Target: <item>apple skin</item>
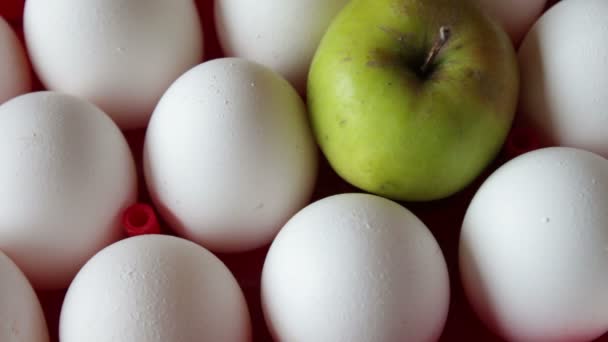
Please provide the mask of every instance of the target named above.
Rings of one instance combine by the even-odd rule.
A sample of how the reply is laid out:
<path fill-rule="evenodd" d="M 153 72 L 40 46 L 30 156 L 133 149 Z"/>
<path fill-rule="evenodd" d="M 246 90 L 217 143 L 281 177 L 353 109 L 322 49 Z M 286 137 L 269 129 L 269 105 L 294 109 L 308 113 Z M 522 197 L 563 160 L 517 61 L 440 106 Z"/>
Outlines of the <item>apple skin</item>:
<path fill-rule="evenodd" d="M 396 200 L 413 201 L 430 201 L 450 196 L 470 184 L 494 159 L 505 141 L 516 111 L 519 82 L 516 54 L 509 37 L 500 26 L 468 1 L 438 0 L 352 0 L 332 21 L 315 54 L 309 74 L 307 96 L 312 127 L 319 146 L 332 167 L 340 177 L 362 190 Z M 420 68 L 437 38 L 441 26 L 448 26 L 451 31 L 450 37 L 425 75 L 421 75 Z"/>

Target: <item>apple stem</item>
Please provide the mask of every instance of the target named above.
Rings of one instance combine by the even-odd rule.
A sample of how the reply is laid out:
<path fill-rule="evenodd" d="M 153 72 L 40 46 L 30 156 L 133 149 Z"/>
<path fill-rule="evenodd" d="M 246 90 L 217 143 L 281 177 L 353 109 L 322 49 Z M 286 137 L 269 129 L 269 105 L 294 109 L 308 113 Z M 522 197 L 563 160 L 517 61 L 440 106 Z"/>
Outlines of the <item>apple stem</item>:
<path fill-rule="evenodd" d="M 424 75 L 427 71 L 427 70 L 449 39 L 451 32 L 449 26 L 441 26 L 439 30 L 439 34 L 438 38 L 435 42 L 430 51 L 424 63 L 421 67 L 421 71 Z"/>

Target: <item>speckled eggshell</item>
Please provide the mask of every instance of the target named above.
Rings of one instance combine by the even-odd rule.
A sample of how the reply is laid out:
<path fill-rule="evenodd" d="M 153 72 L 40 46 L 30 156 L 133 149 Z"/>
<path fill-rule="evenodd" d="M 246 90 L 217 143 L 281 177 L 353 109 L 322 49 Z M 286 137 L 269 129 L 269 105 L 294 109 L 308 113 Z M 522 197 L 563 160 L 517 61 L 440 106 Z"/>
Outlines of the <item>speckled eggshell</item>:
<path fill-rule="evenodd" d="M 49 342 L 49 336 L 44 314 L 41 306 L 36 294 L 27 279 L 21 271 L 10 258 L 0 251 L 0 341 L 7 342 Z"/>
<path fill-rule="evenodd" d="M 66 94 L 45 91 L 31 93 L 14 98 L 0 107 L 0 247 L 23 271 L 36 289 L 55 289 L 66 288 L 81 266 L 95 253 L 121 236 L 120 218 L 123 210 L 135 201 L 137 189 L 134 161 L 126 141 L 120 130 L 106 114 L 89 102 Z"/>
<path fill-rule="evenodd" d="M 24 48 L 15 33 L 7 22 L 0 16 L 0 104 L 12 98 L 25 93 L 31 90 L 31 78 L 29 66 Z"/>
<path fill-rule="evenodd" d="M 161 95 L 171 83 L 185 71 L 203 60 L 203 34 L 198 12 L 194 0 L 28 0 L 25 4 L 23 24 L 28 51 L 35 71 L 47 89 L 69 93 L 82 97 L 97 105 L 115 120 L 122 129 L 132 129 L 145 127 L 152 111 Z"/>
<path fill-rule="evenodd" d="M 350 193 L 328 197 L 311 204 L 295 215 L 280 232 L 271 246 L 263 267 L 261 289 L 263 310 L 268 326 L 276 341 L 344 341 L 355 342 L 436 341 L 441 335 L 447 316 L 450 294 L 447 267 L 441 250 L 430 231 L 415 215 L 395 202 L 374 195 Z"/>
<path fill-rule="evenodd" d="M 484 182 L 472 200 L 463 222 L 460 244 L 460 265 L 461 277 L 466 294 L 478 315 L 487 326 L 508 341 L 569 342 L 593 340 L 608 331 L 608 160 L 590 152 L 566 147 L 552 147 L 529 152 L 503 165 Z"/>
<path fill-rule="evenodd" d="M 278 72 L 289 81 L 301 92 L 305 92 L 308 70 L 313 56 L 322 37 L 333 18 L 344 6 L 349 0 L 267 0 L 263 1 L 251 0 L 221 0 L 215 2 L 215 21 L 220 43 L 225 53 L 229 56 L 243 57 L 260 63 Z"/>
<path fill-rule="evenodd" d="M 308 123 L 305 105 L 291 85 L 276 73 L 257 63 L 239 58 L 222 58 L 206 62 L 190 70 L 177 80 L 163 96 L 154 112 L 146 134 L 144 150 L 144 166 L 146 182 L 152 198 L 162 216 L 179 235 L 194 241 L 215 252 L 238 252 L 257 248 L 270 243 L 283 224 L 308 202 L 314 187 L 317 169 L 317 148 Z"/>
<path fill-rule="evenodd" d="M 189 241 L 176 237 L 160 235 L 144 235 L 120 241 L 104 249 L 87 262 L 70 286 L 62 306 L 60 320 L 60 341 L 65 342 L 131 342 L 135 341 L 156 342 L 178 341 L 183 342 L 218 341 L 227 342 L 245 342 L 251 340 L 251 329 L 248 309 L 242 292 L 234 277 L 223 263 L 209 251 Z"/>
<path fill-rule="evenodd" d="M 538 18 L 542 13 L 545 7 L 547 0 L 473 0 L 480 5 L 483 10 L 489 15 L 499 22 L 512 39 L 513 43 L 517 46 Z"/>
<path fill-rule="evenodd" d="M 522 122 L 531 126 L 550 145 L 568 146 L 588 150 L 608 158 L 608 135 L 605 130 L 608 125 L 608 45 L 605 40 L 608 35 L 608 2 L 604 0 L 569 0 L 559 2 L 545 13 L 536 23 L 524 40 L 518 54 L 521 75 L 520 110 Z"/>

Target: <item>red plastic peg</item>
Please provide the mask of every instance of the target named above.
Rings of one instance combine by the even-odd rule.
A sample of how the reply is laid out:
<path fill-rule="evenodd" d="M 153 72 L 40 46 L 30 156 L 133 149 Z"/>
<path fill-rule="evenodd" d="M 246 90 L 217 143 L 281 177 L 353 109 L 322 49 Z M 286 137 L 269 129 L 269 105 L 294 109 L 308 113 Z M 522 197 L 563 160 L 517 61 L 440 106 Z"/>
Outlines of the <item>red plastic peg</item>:
<path fill-rule="evenodd" d="M 123 226 L 126 232 L 129 237 L 147 234 L 161 234 L 160 226 L 153 208 L 149 205 L 144 203 L 136 203 L 125 210 L 122 219 Z"/>
<path fill-rule="evenodd" d="M 504 148 L 505 154 L 508 159 L 512 159 L 518 156 L 523 154 L 537 149 L 542 147 L 542 146 L 538 137 L 531 129 L 519 126 L 517 126 L 512 128 L 510 133 L 506 141 Z"/>

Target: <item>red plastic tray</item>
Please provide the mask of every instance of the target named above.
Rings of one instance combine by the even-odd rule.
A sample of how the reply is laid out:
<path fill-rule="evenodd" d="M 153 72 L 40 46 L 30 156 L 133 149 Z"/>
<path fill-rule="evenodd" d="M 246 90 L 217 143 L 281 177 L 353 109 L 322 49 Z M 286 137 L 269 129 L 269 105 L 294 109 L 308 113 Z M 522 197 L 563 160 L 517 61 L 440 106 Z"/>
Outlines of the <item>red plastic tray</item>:
<path fill-rule="evenodd" d="M 433 233 L 444 253 L 450 273 L 451 287 L 451 299 L 448 318 L 441 341 L 482 341 L 486 342 L 503 341 L 487 330 L 477 318 L 469 306 L 460 283 L 457 260 L 457 254 L 460 226 L 469 202 L 482 181 L 505 160 L 503 155 L 497 159 L 477 181 L 459 194 L 444 200 L 427 203 L 403 203 L 406 207 L 414 212 L 429 228 Z M 272 341 L 266 329 L 261 309 L 259 291 L 260 275 L 267 247 L 247 253 L 219 256 L 228 266 L 239 282 L 246 296 L 251 314 L 253 329 L 254 341 Z M 204 27 L 205 39 L 205 61 L 223 56 L 217 40 L 213 22 L 213 0 L 197 0 Z M 339 193 L 358 191 L 340 179 L 323 159 L 313 200 Z M 52 340 L 57 342 L 58 319 L 65 290 L 52 292 L 39 292 L 39 296 L 44 308 Z M 4 16 L 21 35 L 21 17 L 25 0 L 0 0 L 0 15 Z M 140 167 L 144 130 L 124 132 L 133 150 L 137 162 Z M 140 182 L 140 201 L 148 202 L 148 198 L 139 166 Z M 608 333 L 596 341 L 598 342 L 608 342 Z M 36 80 L 35 85 L 36 90 L 44 89 Z M 557 0 L 550 0 L 547 7 L 553 5 Z"/>

